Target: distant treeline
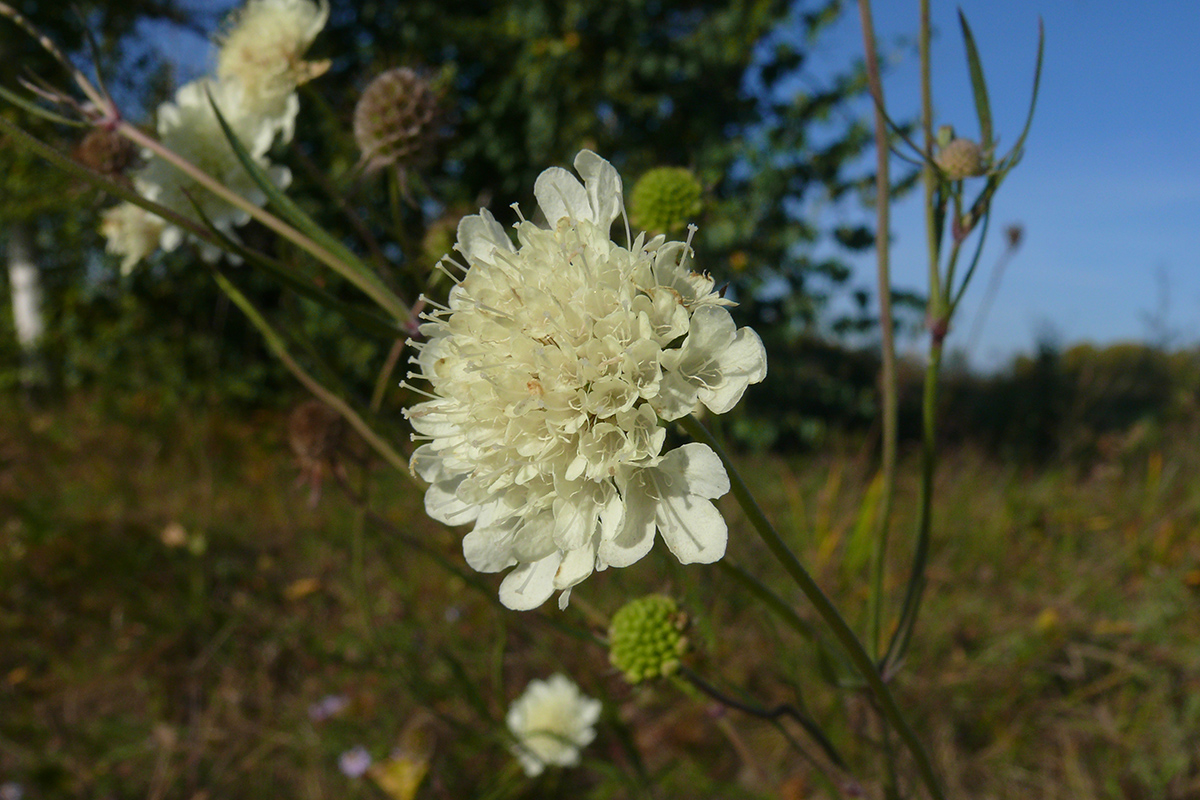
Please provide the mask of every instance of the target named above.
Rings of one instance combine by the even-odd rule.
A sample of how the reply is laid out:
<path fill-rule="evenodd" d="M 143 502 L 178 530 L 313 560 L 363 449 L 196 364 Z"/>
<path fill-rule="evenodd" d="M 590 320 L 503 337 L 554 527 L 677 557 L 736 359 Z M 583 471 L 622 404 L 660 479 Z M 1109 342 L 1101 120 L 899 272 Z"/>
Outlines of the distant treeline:
<path fill-rule="evenodd" d="M 1042 343 L 1036 354 L 1016 357 L 1006 369 L 992 374 L 976 374 L 951 362 L 943 373 L 939 403 L 939 437 L 945 444 L 964 443 L 981 447 L 1000 457 L 1039 460 L 1058 457 L 1087 460 L 1112 454 L 1138 439 L 1156 435 L 1167 425 L 1200 419 L 1200 348 L 1169 351 L 1139 343 L 1124 343 L 1101 347 L 1083 344 L 1064 349 Z M 877 431 L 880 403 L 878 388 L 879 358 L 876 349 L 852 349 L 818 338 L 804 338 L 790 342 L 769 341 L 770 366 L 766 384 L 753 390 L 745 413 L 730 432 L 746 445 L 788 450 L 821 446 L 832 437 L 863 435 Z M 900 436 L 907 442 L 920 437 L 924 365 L 908 358 L 900 362 Z"/>

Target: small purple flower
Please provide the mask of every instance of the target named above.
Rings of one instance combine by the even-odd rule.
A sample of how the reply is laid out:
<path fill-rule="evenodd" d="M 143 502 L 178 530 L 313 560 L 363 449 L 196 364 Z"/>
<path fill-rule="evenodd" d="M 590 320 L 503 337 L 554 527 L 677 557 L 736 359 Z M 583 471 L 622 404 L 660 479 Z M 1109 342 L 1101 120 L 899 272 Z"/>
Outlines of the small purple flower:
<path fill-rule="evenodd" d="M 368 751 L 360 744 L 350 750 L 343 752 L 339 757 L 338 761 L 340 770 L 349 777 L 354 778 L 361 777 L 370 767 L 372 763 L 372 758 Z"/>
<path fill-rule="evenodd" d="M 308 717 L 314 722 L 321 722 L 338 715 L 347 709 L 351 702 L 345 695 L 327 695 L 308 707 Z"/>

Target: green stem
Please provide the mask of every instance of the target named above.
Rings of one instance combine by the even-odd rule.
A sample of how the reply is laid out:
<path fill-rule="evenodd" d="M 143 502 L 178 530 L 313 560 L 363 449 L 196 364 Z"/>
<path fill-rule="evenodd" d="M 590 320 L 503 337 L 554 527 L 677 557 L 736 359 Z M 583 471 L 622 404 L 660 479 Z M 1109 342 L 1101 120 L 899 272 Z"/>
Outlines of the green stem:
<path fill-rule="evenodd" d="M 943 349 L 940 341 L 935 340 L 931 347 L 926 371 L 923 398 L 923 434 L 921 458 L 922 462 L 917 533 L 912 565 L 899 623 L 890 643 L 884 662 L 883 672 L 885 676 L 894 674 L 906 652 L 917 617 L 926 581 L 925 575 L 931 532 L 933 485 L 936 466 L 936 420 L 939 373 Z"/>
<path fill-rule="evenodd" d="M 724 450 L 708 430 L 695 417 L 687 416 L 679 421 L 689 435 L 713 449 L 725 466 L 731 482 L 732 493 L 761 539 L 831 630 L 872 693 L 883 715 L 908 748 L 931 798 L 943 800 L 945 796 L 928 755 L 911 727 L 905 719 L 889 689 L 882 679 L 871 657 L 830 600 L 788 547 L 763 513 L 742 477 Z"/>
<path fill-rule="evenodd" d="M 239 289 L 234 286 L 221 272 L 213 272 L 214 278 L 220 287 L 243 312 L 260 333 L 271 351 L 298 380 L 314 395 L 339 413 L 367 442 L 377 452 L 390 464 L 403 473 L 408 473 L 407 460 L 370 428 L 358 413 L 343 400 L 311 377 L 290 354 L 283 340 Z"/>
<path fill-rule="evenodd" d="M 890 198 L 889 145 L 883 92 L 870 4 L 870 0 L 859 0 L 868 82 L 875 101 L 875 136 L 877 163 L 876 186 L 876 233 L 877 279 L 879 297 L 882 359 L 880 385 L 883 400 L 882 419 L 882 482 L 878 525 L 873 547 L 868 642 L 872 654 L 878 659 L 882 626 L 885 562 L 895 482 L 898 431 L 897 420 L 898 410 L 894 333 L 890 280 Z"/>
<path fill-rule="evenodd" d="M 269 212 L 229 189 L 196 166 L 129 123 L 121 121 L 116 130 L 129 140 L 150 151 L 226 202 L 245 212 L 269 229 L 306 251 L 359 289 L 381 307 L 399 319 L 406 319 L 411 314 L 401 301 L 387 291 L 362 277 L 316 241 Z"/>

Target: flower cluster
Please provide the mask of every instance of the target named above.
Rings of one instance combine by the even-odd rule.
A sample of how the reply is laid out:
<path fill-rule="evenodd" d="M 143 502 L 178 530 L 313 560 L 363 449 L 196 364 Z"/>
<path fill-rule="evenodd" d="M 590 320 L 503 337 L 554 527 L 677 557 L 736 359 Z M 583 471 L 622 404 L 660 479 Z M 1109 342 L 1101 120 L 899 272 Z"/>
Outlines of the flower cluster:
<path fill-rule="evenodd" d="M 162 145 L 253 204 L 262 205 L 266 197 L 241 164 L 222 130 L 214 104 L 252 159 L 262 166 L 275 184 L 283 188 L 291 181 L 288 169 L 270 164 L 266 154 L 276 140 L 290 140 L 299 106 L 296 86 L 322 71 L 322 67 L 299 60 L 328 18 L 328 6 L 308 0 L 251 0 L 225 38 L 218 60 L 218 76 L 198 79 L 179 88 L 173 100 L 161 104 L 157 111 L 157 134 Z M 187 217 L 193 217 L 196 206 L 209 222 L 226 235 L 235 236 L 233 229 L 249 221 L 249 213 L 210 193 L 157 154 L 145 152 L 146 163 L 131 175 L 137 193 Z M 156 249 L 173 250 L 184 240 L 184 232 L 131 203 L 122 203 L 106 212 L 102 226 L 109 252 L 122 256 L 124 273 Z M 205 243 L 200 252 L 206 260 L 215 261 L 223 251 Z"/>
<path fill-rule="evenodd" d="M 475 523 L 463 542 L 466 561 L 476 571 L 495 572 L 517 565 L 501 584 L 500 599 L 510 609 L 535 609 L 558 589 L 564 608 L 571 588 L 597 570 L 631 565 L 649 552 L 657 532 L 682 563 L 711 563 L 724 555 L 728 528 L 711 501 L 729 492 L 729 480 L 716 453 L 696 442 L 664 452 L 666 432 L 661 424 L 701 410 L 724 414 L 736 404 L 748 386 L 766 376 L 765 348 L 749 328 L 737 329 L 711 277 L 691 271 L 691 243 L 641 235 L 624 247 L 610 240 L 610 227 L 623 212 L 622 179 L 608 162 L 586 149 L 574 161 L 583 183 L 561 168 L 546 169 L 535 183 L 535 194 L 549 228 L 523 219 L 516 227 L 518 247 L 486 210 L 461 220 L 456 248 L 466 262 L 446 304 L 425 315 L 414 374 L 432 384 L 430 399 L 405 410 L 418 438 L 428 440 L 413 453 L 412 469 L 431 485 L 424 499 L 429 515 L 448 524 Z"/>
<path fill-rule="evenodd" d="M 580 762 L 579 750 L 593 741 L 596 734 L 594 727 L 599 718 L 602 707 L 600 701 L 586 697 L 570 679 L 561 674 L 556 674 L 545 680 L 532 680 L 522 695 L 511 705 L 506 718 L 507 725 L 515 739 L 513 752 L 529 777 L 540 775 L 548 765 L 573 766 Z"/>

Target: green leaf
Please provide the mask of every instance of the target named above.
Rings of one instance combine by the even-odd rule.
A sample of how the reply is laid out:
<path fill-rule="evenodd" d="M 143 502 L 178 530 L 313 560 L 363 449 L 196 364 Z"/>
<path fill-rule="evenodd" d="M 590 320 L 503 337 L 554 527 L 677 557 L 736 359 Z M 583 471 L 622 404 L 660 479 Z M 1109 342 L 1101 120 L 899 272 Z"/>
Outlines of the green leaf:
<path fill-rule="evenodd" d="M 1006 161 L 1012 159 L 1008 167 L 1014 166 L 1021 156 L 1024 142 L 1029 131 L 1034 114 L 1040 85 L 1040 79 L 1043 61 L 1044 43 L 1044 21 L 1039 16 L 1039 37 L 1034 79 L 1030 105 L 1025 124 L 1021 133 L 1009 154 L 1005 156 Z"/>
<path fill-rule="evenodd" d="M 51 111 L 22 96 L 0 86 L 0 97 L 5 99 L 30 113 L 59 124 L 77 127 L 86 127 L 88 123 L 61 115 Z"/>
<path fill-rule="evenodd" d="M 993 144 L 993 128 L 989 100 L 981 63 L 975 41 L 965 16 L 960 8 L 958 14 L 964 40 L 977 113 L 979 120 L 981 140 L 981 147 L 985 153 L 989 152 Z"/>
<path fill-rule="evenodd" d="M 309 253 L 360 289 L 397 320 L 408 320 L 411 316 L 410 311 L 366 264 L 320 226 L 276 186 L 267 173 L 248 153 L 228 124 L 210 94 L 208 99 L 227 140 L 243 167 L 268 198 L 268 203 L 288 223 L 319 248 L 304 247 Z"/>

